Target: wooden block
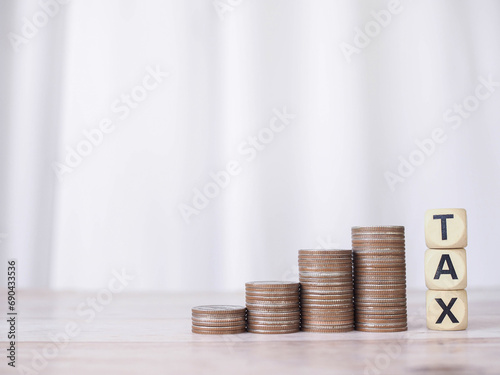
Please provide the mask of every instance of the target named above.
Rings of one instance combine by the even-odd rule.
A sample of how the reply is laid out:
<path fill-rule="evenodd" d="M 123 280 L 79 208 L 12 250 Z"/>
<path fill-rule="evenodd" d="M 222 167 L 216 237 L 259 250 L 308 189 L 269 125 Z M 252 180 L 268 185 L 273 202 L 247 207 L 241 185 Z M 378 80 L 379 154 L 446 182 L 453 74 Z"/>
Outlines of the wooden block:
<path fill-rule="evenodd" d="M 467 286 L 467 272 L 466 249 L 428 249 L 425 253 L 425 279 L 427 288 L 434 290 L 456 290 L 465 289 Z"/>
<path fill-rule="evenodd" d="M 456 248 L 465 248 L 467 245 L 467 226 L 466 209 L 432 209 L 425 212 L 425 237 L 427 248 L 447 248 L 451 249 Z"/>
<path fill-rule="evenodd" d="M 462 330 L 466 330 L 468 323 L 468 311 L 467 292 L 464 290 L 444 291 L 428 290 L 426 295 L 427 299 L 426 309 L 427 311 L 427 327 L 432 330 L 445 330 L 449 331 Z"/>

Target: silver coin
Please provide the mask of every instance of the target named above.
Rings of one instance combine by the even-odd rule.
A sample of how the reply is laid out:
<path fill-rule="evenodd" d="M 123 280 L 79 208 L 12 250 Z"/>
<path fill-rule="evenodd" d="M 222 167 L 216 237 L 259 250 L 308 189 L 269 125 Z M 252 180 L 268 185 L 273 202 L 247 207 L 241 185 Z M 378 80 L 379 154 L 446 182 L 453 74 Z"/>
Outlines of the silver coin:
<path fill-rule="evenodd" d="M 201 306 L 197 306 L 192 308 L 193 311 L 198 312 L 209 312 L 207 313 L 216 312 L 233 312 L 244 311 L 246 307 L 235 305 L 205 305 Z"/>

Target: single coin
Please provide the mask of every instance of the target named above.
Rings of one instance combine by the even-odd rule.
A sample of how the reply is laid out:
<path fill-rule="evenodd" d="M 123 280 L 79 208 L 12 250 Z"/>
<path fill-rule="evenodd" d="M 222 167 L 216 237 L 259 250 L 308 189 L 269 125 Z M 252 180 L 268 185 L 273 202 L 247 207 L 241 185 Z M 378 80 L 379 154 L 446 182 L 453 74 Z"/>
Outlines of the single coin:
<path fill-rule="evenodd" d="M 382 299 L 397 298 L 405 298 L 406 296 L 406 291 L 399 291 L 391 290 L 391 291 L 384 293 L 367 292 L 359 291 L 355 291 L 354 295 L 354 299 L 356 302 L 356 299 L 366 297 L 378 297 Z"/>
<path fill-rule="evenodd" d="M 320 310 L 306 311 L 301 315 L 303 319 L 305 318 L 310 319 L 314 318 L 320 320 L 322 319 L 327 320 L 334 320 L 340 318 L 345 319 L 343 318 L 354 317 L 354 311 L 351 306 L 351 308 L 347 308 L 343 310 Z"/>
<path fill-rule="evenodd" d="M 300 315 L 296 315 L 298 316 L 294 316 L 272 317 L 267 317 L 251 316 L 248 318 L 248 322 L 251 323 L 255 324 L 256 323 L 263 322 L 277 325 L 278 324 L 293 324 L 300 321 Z"/>
<path fill-rule="evenodd" d="M 375 232 L 382 231 L 391 231 L 404 232 L 405 226 L 400 226 L 389 225 L 385 226 L 354 226 L 351 228 L 352 232 L 367 231 L 371 231 Z"/>
<path fill-rule="evenodd" d="M 398 266 L 400 272 L 405 272 L 406 268 L 404 262 L 398 264 L 394 263 L 374 262 L 366 263 L 368 262 L 364 263 L 356 263 L 354 269 L 354 274 L 358 274 L 358 270 L 365 268 L 363 267 L 368 267 L 376 269 L 377 267 L 379 270 L 379 272 L 384 272 L 388 270 L 397 268 Z"/>
<path fill-rule="evenodd" d="M 330 324 L 328 325 L 349 324 L 354 324 L 354 316 L 350 315 L 336 316 L 317 315 L 319 316 L 308 316 L 302 317 L 302 321 L 301 325 L 323 325 Z M 310 323 L 314 321 L 316 323 Z"/>
<path fill-rule="evenodd" d="M 202 322 L 213 323 L 228 324 L 244 322 L 246 318 L 246 316 L 236 318 L 232 319 L 218 319 L 211 317 L 192 317 L 192 321 L 195 322 Z"/>
<path fill-rule="evenodd" d="M 320 249 L 302 249 L 298 251 L 299 255 L 323 254 L 334 255 L 350 255 L 352 251 L 353 250 L 347 249 L 324 249 L 326 250 Z"/>
<path fill-rule="evenodd" d="M 246 301 L 251 301 L 256 302 L 263 301 L 267 301 L 271 302 L 276 301 L 286 301 L 291 302 L 296 301 L 299 299 L 300 295 L 298 293 L 293 296 L 260 296 L 248 295 L 248 293 L 245 297 Z"/>
<path fill-rule="evenodd" d="M 348 288 L 352 286 L 353 280 L 351 277 L 347 278 L 348 277 L 342 278 L 305 278 L 301 277 L 301 284 L 305 285 L 306 287 L 310 285 L 311 284 L 320 284 L 324 286 L 330 286 L 333 284 L 342 287 L 344 286 Z"/>
<path fill-rule="evenodd" d="M 291 302 L 296 301 L 299 299 L 300 295 L 299 293 L 294 294 L 296 295 L 290 296 L 263 296 L 245 295 L 246 302 L 247 301 L 260 302 L 260 301 L 264 302 L 266 301 L 270 302 L 277 301 L 284 301 Z"/>
<path fill-rule="evenodd" d="M 318 306 L 319 307 L 323 308 L 333 306 L 331 307 L 347 305 L 352 303 L 353 302 L 349 300 L 344 303 L 341 303 L 337 301 L 331 301 L 319 300 L 317 301 L 306 301 L 302 304 L 302 308 L 309 308 Z"/>
<path fill-rule="evenodd" d="M 356 326 L 356 331 L 369 332 L 400 332 L 407 331 L 409 327 L 393 328 L 381 328 L 379 327 L 375 328 L 365 327 L 361 326 L 361 327 Z"/>
<path fill-rule="evenodd" d="M 306 313 L 308 310 L 323 309 L 334 310 L 338 310 L 353 309 L 353 301 L 350 299 L 343 302 L 333 301 L 335 302 L 315 301 L 304 301 L 301 306 L 302 309 L 302 313 Z"/>
<path fill-rule="evenodd" d="M 358 311 L 364 311 L 361 309 L 368 307 L 376 308 L 381 309 L 386 309 L 389 311 L 393 311 L 393 309 L 402 309 L 399 311 L 406 311 L 407 305 L 406 307 L 406 302 L 403 302 L 399 304 L 393 302 L 389 303 L 363 303 L 357 302 L 355 299 L 354 306 L 355 310 Z"/>
<path fill-rule="evenodd" d="M 355 322 L 355 329 L 359 331 L 370 332 L 396 332 L 405 331 L 407 330 L 407 326 L 402 325 L 398 327 L 376 327 L 361 325 L 357 325 Z"/>
<path fill-rule="evenodd" d="M 362 307 L 367 306 L 371 306 L 375 307 L 376 306 L 387 307 L 392 306 L 396 307 L 401 306 L 406 306 L 406 298 L 402 297 L 394 299 L 384 297 L 376 299 L 376 300 L 371 297 L 367 298 L 367 297 L 358 296 L 354 298 L 355 307 L 356 306 Z"/>
<path fill-rule="evenodd" d="M 349 311 L 353 308 L 352 306 L 348 304 L 340 305 L 326 305 L 312 304 L 302 305 L 302 311 L 303 315 L 306 315 L 310 313 L 314 313 L 322 310 L 331 312 L 338 311 Z"/>
<path fill-rule="evenodd" d="M 252 316 L 248 317 L 248 321 L 253 322 L 258 322 L 262 321 L 271 322 L 283 322 L 281 323 L 286 324 L 289 322 L 293 322 L 300 321 L 301 315 L 296 315 L 298 316 L 293 316 L 273 317 Z"/>
<path fill-rule="evenodd" d="M 239 323 L 235 324 L 230 324 L 224 325 L 217 323 L 212 323 L 210 324 L 206 323 L 192 322 L 192 326 L 194 327 L 201 328 L 205 328 L 226 329 L 235 329 L 243 327 L 243 329 L 246 325 L 246 322 Z"/>
<path fill-rule="evenodd" d="M 226 319 L 230 320 L 237 319 L 244 317 L 246 313 L 246 308 L 245 311 L 241 311 L 237 313 L 220 314 L 202 313 L 198 313 L 194 312 L 192 313 L 192 317 L 197 318 L 220 319 Z"/>
<path fill-rule="evenodd" d="M 299 275 L 303 274 L 314 273 L 319 273 L 319 274 L 335 272 L 333 273 L 342 273 L 346 275 L 352 275 L 352 264 L 349 264 L 349 266 L 344 268 L 313 268 L 303 268 L 299 267 Z"/>
<path fill-rule="evenodd" d="M 297 295 L 293 297 L 283 298 L 275 297 L 277 298 L 268 298 L 256 297 L 246 296 L 245 301 L 246 299 L 247 305 L 250 301 L 250 303 L 269 304 L 273 305 L 298 303 L 300 301 L 300 297 L 301 296 Z"/>
<path fill-rule="evenodd" d="M 396 263 L 398 267 L 404 264 L 406 260 L 404 256 L 399 257 L 393 256 L 395 257 L 388 257 L 375 255 L 375 256 L 356 257 L 353 263 L 354 267 L 358 265 L 367 265 L 370 263 L 375 263 L 379 264 L 382 263 L 387 265 L 391 265 L 392 263 Z"/>
<path fill-rule="evenodd" d="M 207 313 L 214 314 L 226 314 L 231 313 L 235 314 L 240 313 L 245 313 L 245 307 L 236 305 L 205 305 L 203 306 L 197 306 L 192 308 L 192 313 L 196 313 L 203 314 Z"/>
<path fill-rule="evenodd" d="M 406 283 L 405 278 L 401 280 L 355 280 L 355 288 L 362 289 L 385 289 L 398 288 L 405 287 Z"/>
<path fill-rule="evenodd" d="M 279 312 L 269 311 L 250 311 L 247 316 L 268 317 L 270 318 L 275 317 L 292 317 L 297 315 L 297 316 L 301 315 L 299 310 L 295 311 L 283 311 Z"/>
<path fill-rule="evenodd" d="M 376 286 L 397 285 L 404 285 L 406 284 L 406 280 L 405 276 L 400 278 L 388 279 L 367 279 L 363 278 L 357 279 L 354 280 L 355 285 L 359 286 L 370 285 Z"/>
<path fill-rule="evenodd" d="M 377 251 L 365 251 L 357 252 L 353 258 L 353 262 L 360 260 L 386 259 L 393 260 L 398 260 L 405 259 L 405 252 L 401 251 L 397 251 L 391 252 L 386 250 L 380 251 L 377 249 L 373 249 Z"/>
<path fill-rule="evenodd" d="M 358 324 L 374 324 L 378 325 L 383 324 L 392 324 L 392 326 L 403 326 L 407 325 L 407 319 L 406 317 L 398 319 L 392 319 L 374 318 L 356 315 L 355 318 L 355 322 Z"/>
<path fill-rule="evenodd" d="M 347 260 L 351 258 L 352 256 L 352 251 L 351 249 L 348 253 L 342 254 L 332 254 L 320 253 L 300 254 L 299 252 L 298 258 L 299 260 L 318 259 L 322 260 L 323 259 L 338 261 Z"/>
<path fill-rule="evenodd" d="M 389 257 L 390 256 L 404 258 L 406 253 L 405 248 L 403 247 L 384 247 L 384 248 L 373 246 L 368 246 L 361 248 L 355 248 L 355 254 L 353 257 L 353 262 L 357 259 L 368 257 L 381 257 L 385 256 Z"/>
<path fill-rule="evenodd" d="M 363 255 L 355 256 L 353 264 L 357 264 L 356 263 L 368 261 L 368 262 L 373 261 L 394 262 L 398 262 L 405 261 L 405 257 L 404 254 L 399 255 L 369 254 L 365 254 Z"/>
<path fill-rule="evenodd" d="M 388 268 L 384 269 L 380 269 L 380 267 L 360 268 L 358 267 L 356 270 L 356 276 L 399 276 L 403 275 L 404 276 L 406 275 L 406 271 L 405 269 L 397 268 L 390 269 Z"/>
<path fill-rule="evenodd" d="M 353 237 L 352 242 L 353 247 L 361 247 L 375 245 L 381 247 L 404 247 L 405 245 L 405 240 L 393 239 L 370 238 L 354 238 Z"/>
<path fill-rule="evenodd" d="M 340 287 L 348 287 L 351 283 L 352 285 L 352 280 L 348 280 L 350 281 L 328 282 L 311 282 L 305 281 L 301 282 L 301 285 L 302 289 L 306 288 L 324 288 L 333 287 L 331 288 Z"/>
<path fill-rule="evenodd" d="M 354 324 L 354 318 L 350 317 L 347 317 L 343 319 L 341 318 L 335 318 L 330 320 L 318 319 L 303 319 L 302 321 L 302 325 L 311 326 L 328 326 Z"/>
<path fill-rule="evenodd" d="M 256 307 L 251 307 L 247 310 L 249 310 L 249 314 L 252 313 L 272 312 L 276 313 L 285 312 L 295 312 L 299 311 L 300 313 L 300 307 L 298 306 L 289 307 L 289 306 L 284 307 L 268 306 L 260 306 Z"/>
<path fill-rule="evenodd" d="M 291 296 L 295 295 L 299 291 L 297 290 L 289 290 L 283 289 L 279 290 L 273 289 L 258 290 L 246 289 L 246 291 L 245 291 L 247 295 L 258 296 Z"/>
<path fill-rule="evenodd" d="M 311 298 L 325 296 L 323 297 L 328 298 L 338 296 L 342 296 L 348 294 L 353 293 L 353 289 L 354 290 L 352 285 L 350 285 L 350 286 L 342 288 L 334 289 L 309 289 L 301 292 L 301 298 Z"/>
<path fill-rule="evenodd" d="M 401 232 L 402 233 L 394 232 L 385 232 L 387 233 L 379 232 L 361 232 L 357 233 L 351 233 L 351 241 L 358 240 L 366 240 L 370 239 L 384 241 L 390 240 L 397 241 L 405 241 L 405 234 Z"/>
<path fill-rule="evenodd" d="M 407 317 L 399 318 L 393 318 L 391 319 L 378 317 L 378 318 L 363 316 L 365 315 L 356 315 L 355 319 L 357 323 L 363 323 L 369 324 L 367 323 L 380 324 L 388 324 L 399 325 L 403 324 L 406 325 L 407 323 Z"/>
<path fill-rule="evenodd" d="M 352 259 L 352 254 L 348 257 L 342 257 L 344 258 L 336 257 L 327 257 L 323 256 L 319 257 L 299 257 L 298 262 L 299 266 L 307 265 L 310 264 L 315 265 L 326 264 L 332 266 L 338 265 L 343 266 L 350 263 Z"/>
<path fill-rule="evenodd" d="M 353 275 L 350 269 L 348 271 L 344 271 L 340 272 L 341 271 L 331 272 L 299 272 L 299 279 L 302 285 L 302 280 L 313 280 L 317 279 L 322 280 L 352 280 Z"/>
<path fill-rule="evenodd" d="M 332 324 L 326 325 L 322 328 L 325 329 L 344 329 L 351 328 L 353 325 L 353 323 L 346 323 L 344 324 Z M 304 329 L 305 328 L 321 328 L 321 326 L 319 325 L 312 326 L 308 324 L 303 324 L 301 327 L 303 331 Z"/>
<path fill-rule="evenodd" d="M 347 305 L 342 308 L 322 309 L 310 309 L 302 311 L 301 317 L 322 317 L 322 319 L 328 317 L 338 317 L 351 316 L 355 313 L 352 303 L 351 305 Z"/>
<path fill-rule="evenodd" d="M 294 328 L 292 329 L 275 330 L 255 329 L 248 329 L 249 334 L 250 333 L 261 334 L 285 334 L 299 332 L 300 330 L 300 328 Z"/>
<path fill-rule="evenodd" d="M 328 285 L 322 286 L 315 285 L 317 286 L 310 286 L 306 285 L 301 291 L 301 296 L 313 294 L 320 294 L 333 295 L 337 293 L 345 293 L 353 290 L 353 280 L 348 282 L 343 282 L 342 284 L 338 284 L 334 286 Z M 328 284 L 332 284 L 330 281 Z M 314 283 L 317 284 L 322 284 L 320 283 Z"/>
<path fill-rule="evenodd" d="M 282 304 L 278 305 L 274 304 L 270 305 L 271 304 L 266 304 L 248 303 L 246 307 L 250 310 L 268 310 L 283 311 L 283 310 L 287 311 L 291 311 L 298 310 L 299 308 L 299 303 L 289 304 Z"/>
<path fill-rule="evenodd" d="M 203 328 L 199 327 L 194 327 L 193 325 L 192 330 L 193 333 L 202 334 L 218 334 L 216 335 L 225 334 L 235 334 L 242 333 L 246 332 L 246 328 L 226 329 Z"/>
<path fill-rule="evenodd" d="M 310 284 L 312 283 L 317 284 L 321 284 L 324 286 L 326 283 L 327 285 L 336 284 L 341 286 L 344 285 L 352 285 L 353 281 L 352 277 L 346 277 L 342 278 L 301 278 L 301 284 Z"/>
<path fill-rule="evenodd" d="M 246 325 L 246 320 L 245 322 L 241 322 L 237 324 L 236 323 L 230 324 L 226 324 L 226 325 L 218 323 L 213 323 L 207 324 L 209 323 L 192 322 L 192 326 L 194 327 L 209 328 L 221 328 L 219 329 L 228 328 L 239 328 L 243 327 L 243 329 Z"/>
<path fill-rule="evenodd" d="M 318 333 L 336 333 L 349 332 L 354 330 L 354 327 L 344 328 L 333 328 L 329 329 L 327 328 L 323 329 L 314 327 L 308 328 L 310 327 L 302 327 L 301 330 L 305 332 Z"/>
<path fill-rule="evenodd" d="M 406 314 L 406 305 L 399 305 L 395 306 L 387 305 L 378 305 L 380 306 L 375 305 L 371 306 L 366 304 L 365 305 L 361 304 L 355 304 L 355 311 L 365 314 L 370 314 L 374 315 L 378 314 L 389 315 L 402 314 Z"/>
<path fill-rule="evenodd" d="M 403 272 L 399 274 L 376 273 L 370 274 L 356 274 L 353 279 L 356 280 L 364 280 L 371 281 L 369 280 L 379 281 L 400 280 L 405 280 L 407 276 Z"/>
<path fill-rule="evenodd" d="M 351 268 L 350 268 L 346 270 L 332 271 L 300 271 L 299 275 L 302 277 L 351 277 L 352 273 Z"/>
<path fill-rule="evenodd" d="M 311 265 L 315 266 L 322 265 L 326 265 L 332 267 L 337 265 L 344 266 L 352 261 L 352 256 L 345 258 L 338 258 L 316 257 L 310 257 L 304 258 L 302 257 L 298 259 L 298 266 Z"/>
<path fill-rule="evenodd" d="M 246 295 L 245 298 L 246 301 L 260 302 L 261 301 L 265 302 L 268 301 L 268 302 L 279 301 L 293 302 L 298 300 L 300 298 L 300 294 L 298 293 L 293 296 L 269 296 L 263 297 L 265 296 L 260 296 Z"/>
<path fill-rule="evenodd" d="M 328 263 L 314 264 L 315 263 L 299 264 L 298 272 L 348 272 L 352 270 L 353 262 L 341 264 Z"/>
<path fill-rule="evenodd" d="M 335 301 L 331 302 L 327 301 L 305 301 L 301 306 L 303 314 L 304 313 L 309 310 L 320 309 L 330 309 L 334 310 L 334 309 L 338 310 L 353 309 L 353 300 L 346 300 L 343 302 L 339 302 Z"/>
<path fill-rule="evenodd" d="M 346 292 L 338 292 L 334 294 L 302 294 L 301 299 L 301 301 L 306 300 L 322 300 L 343 299 L 347 299 L 352 298 L 354 293 L 352 289 L 348 290 L 344 291 Z"/>
<path fill-rule="evenodd" d="M 354 296 L 354 292 L 349 294 L 335 295 L 328 296 L 328 298 L 318 297 L 320 298 L 310 297 L 309 296 L 301 298 L 301 305 L 315 303 L 328 303 L 330 304 L 335 303 L 339 304 L 348 303 L 352 301 Z"/>
<path fill-rule="evenodd" d="M 270 322 L 262 322 L 258 321 L 248 325 L 247 329 L 253 330 L 251 329 L 275 330 L 292 329 L 296 329 L 301 326 L 300 325 L 300 321 L 290 322 L 292 323 L 286 324 L 277 324 Z"/>
<path fill-rule="evenodd" d="M 244 285 L 247 287 L 260 288 L 277 288 L 275 289 L 282 288 L 288 288 L 293 289 L 298 287 L 299 283 L 298 282 L 286 281 L 251 281 L 253 282 L 248 282 Z"/>
<path fill-rule="evenodd" d="M 401 297 L 401 295 L 406 295 L 406 288 L 405 284 L 400 284 L 386 285 L 384 288 L 384 285 L 356 284 L 354 290 L 354 295 L 362 295 L 369 294 L 375 296 L 387 296 L 391 298 L 391 294 L 395 293 L 398 295 L 393 295 L 392 297 Z"/>
<path fill-rule="evenodd" d="M 354 293 L 351 289 L 350 291 L 346 291 L 345 293 L 338 293 L 330 295 L 310 295 L 304 294 L 301 299 L 301 302 L 308 301 L 322 301 L 343 300 L 349 300 L 353 298 Z"/>

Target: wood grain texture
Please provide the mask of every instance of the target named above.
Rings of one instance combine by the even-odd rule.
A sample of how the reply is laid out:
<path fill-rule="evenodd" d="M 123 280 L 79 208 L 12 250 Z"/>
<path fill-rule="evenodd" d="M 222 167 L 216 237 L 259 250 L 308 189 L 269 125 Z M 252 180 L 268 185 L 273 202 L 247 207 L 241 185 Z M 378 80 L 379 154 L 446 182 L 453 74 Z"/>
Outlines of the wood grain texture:
<path fill-rule="evenodd" d="M 500 374 L 500 290 L 477 291 L 469 290 L 469 328 L 465 331 L 431 331 L 426 328 L 425 291 L 409 292 L 408 331 L 396 333 L 378 333 L 352 332 L 333 334 L 298 333 L 283 335 L 260 335 L 247 333 L 235 335 L 213 336 L 191 334 L 191 307 L 204 304 L 244 304 L 244 292 L 231 294 L 203 293 L 196 294 L 134 293 L 115 294 L 111 301 L 92 317 L 81 305 L 97 293 L 22 291 L 18 293 L 19 322 L 18 364 L 33 370 L 33 364 L 40 367 L 32 373 L 57 375 L 106 374 L 313 374 Z M 50 340 L 64 340 L 65 328 L 76 325 L 79 331 L 67 344 L 57 346 Z M 0 365 L 0 374 L 19 373 L 8 368 L 3 355 Z M 6 347 L 6 319 L 1 319 L 2 347 Z M 41 355 L 45 353 L 53 357 L 47 360 Z"/>

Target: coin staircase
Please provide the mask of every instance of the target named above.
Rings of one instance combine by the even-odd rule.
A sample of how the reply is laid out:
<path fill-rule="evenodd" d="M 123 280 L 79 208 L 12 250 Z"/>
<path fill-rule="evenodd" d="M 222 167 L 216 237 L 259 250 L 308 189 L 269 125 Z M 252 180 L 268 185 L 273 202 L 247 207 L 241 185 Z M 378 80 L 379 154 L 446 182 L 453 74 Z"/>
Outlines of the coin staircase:
<path fill-rule="evenodd" d="M 352 250 L 299 250 L 298 258 L 299 270 L 299 282 L 285 281 L 255 281 L 246 283 L 246 307 L 230 305 L 212 305 L 193 307 L 192 312 L 192 332 L 200 334 L 232 334 L 245 332 L 265 334 L 282 334 L 302 331 L 311 332 L 332 333 L 345 332 L 355 330 L 373 332 L 395 332 L 407 330 L 406 272 L 405 253 L 405 235 L 403 226 L 379 226 L 375 227 L 352 227 Z"/>

